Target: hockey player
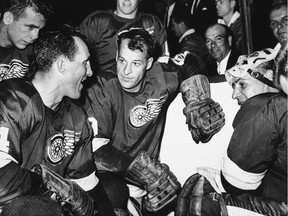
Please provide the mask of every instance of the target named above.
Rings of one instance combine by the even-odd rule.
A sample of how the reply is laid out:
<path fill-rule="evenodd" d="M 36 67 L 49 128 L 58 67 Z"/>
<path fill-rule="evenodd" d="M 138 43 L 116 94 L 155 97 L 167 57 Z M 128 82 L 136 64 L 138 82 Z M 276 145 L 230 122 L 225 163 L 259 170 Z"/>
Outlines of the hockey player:
<path fill-rule="evenodd" d="M 219 178 L 208 173 L 196 173 L 189 178 L 184 185 L 178 200 L 177 212 L 177 216 L 197 215 L 201 216 L 228 215 L 287 215 L 288 210 L 287 205 L 287 96 L 282 93 L 273 85 L 273 73 L 272 69 L 277 51 L 268 48 L 261 51 L 258 51 L 248 56 L 240 56 L 235 66 L 226 71 L 225 75 L 228 82 L 233 88 L 233 93 L 232 97 L 237 100 L 241 107 L 235 117 L 233 122 L 234 132 L 230 141 L 227 152 L 227 156 L 223 157 Z M 226 192 L 221 194 L 221 188 Z"/>
<path fill-rule="evenodd" d="M 192 136 L 195 141 L 208 142 L 215 132 L 220 130 L 224 123 L 224 114 L 219 104 L 214 102 L 209 96 L 209 84 L 207 78 L 203 75 L 206 71 L 205 66 L 198 55 L 188 54 L 178 55 L 176 61 L 179 66 L 170 60 L 169 64 L 154 62 L 153 55 L 157 41 L 145 29 L 133 29 L 122 32 L 118 37 L 117 65 L 97 76 L 97 80 L 88 90 L 85 107 L 91 121 L 96 126 L 96 119 L 98 124 L 98 133 L 94 135 L 98 138 L 98 148 L 95 147 L 94 155 L 99 172 L 99 176 L 103 181 L 104 186 L 115 208 L 120 209 L 127 212 L 128 190 L 125 185 L 129 182 L 145 190 L 140 190 L 145 200 L 143 210 L 154 211 L 164 210 L 167 205 L 175 200 L 180 185 L 168 166 L 159 162 L 159 151 L 165 123 L 167 108 L 181 89 L 184 101 L 187 105 L 185 109 L 188 124 L 191 129 Z M 203 110 L 210 110 L 205 114 L 194 117 L 193 111 L 198 112 L 203 105 Z M 198 129 L 201 121 L 207 123 L 206 133 Z M 182 64 L 186 61 L 192 64 Z M 211 117 L 211 123 L 207 118 Z"/>
<path fill-rule="evenodd" d="M 29 71 L 29 67 L 32 56 L 32 44 L 38 37 L 40 31 L 45 25 L 48 19 L 51 15 L 53 11 L 50 2 L 46 0 L 1 0 L 0 9 L 0 80 L 26 76 Z"/>
<path fill-rule="evenodd" d="M 86 17 L 80 26 L 80 30 L 87 38 L 88 45 L 91 53 L 91 63 L 93 71 L 103 71 L 112 66 L 115 62 L 116 52 L 117 50 L 116 41 L 118 33 L 126 29 L 130 29 L 132 27 L 139 27 L 145 29 L 155 37 L 158 43 L 159 52 L 158 55 L 164 54 L 167 50 L 165 46 L 166 40 L 166 31 L 160 19 L 156 15 L 140 12 L 138 11 L 138 7 L 141 0 L 117 0 L 116 11 L 115 9 L 100 11 L 96 11 Z"/>
<path fill-rule="evenodd" d="M 115 215 L 112 206 L 105 193 L 101 184 L 95 174 L 96 169 L 92 153 L 92 129 L 83 109 L 70 99 L 79 99 L 84 80 L 92 75 L 89 59 L 90 54 L 81 34 L 66 26 L 62 31 L 50 32 L 44 35 L 35 42 L 35 63 L 36 73 L 31 82 L 23 78 L 5 80 L 1 82 L 0 89 L 0 174 L 0 204 L 3 208 L 3 216 L 13 208 L 17 214 L 22 216 L 28 207 L 23 205 L 18 212 L 14 209 L 19 205 L 18 197 L 47 194 L 48 190 L 57 194 L 73 215 L 94 215 L 95 210 L 101 215 Z"/>

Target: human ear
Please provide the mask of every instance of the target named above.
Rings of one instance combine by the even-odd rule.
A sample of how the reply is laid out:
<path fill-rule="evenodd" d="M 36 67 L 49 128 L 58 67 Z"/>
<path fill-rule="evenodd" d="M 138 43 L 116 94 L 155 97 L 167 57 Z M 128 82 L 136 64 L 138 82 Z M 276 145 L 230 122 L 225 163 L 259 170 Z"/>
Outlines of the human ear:
<path fill-rule="evenodd" d="M 146 65 L 146 70 L 148 70 L 152 67 L 153 61 L 153 57 L 150 57 L 148 60 L 147 67 Z"/>
<path fill-rule="evenodd" d="M 3 17 L 3 21 L 5 25 L 9 25 L 13 23 L 14 19 L 14 15 L 10 12 L 8 11 L 4 13 Z"/>
<path fill-rule="evenodd" d="M 228 36 L 228 41 L 230 48 L 232 45 L 232 36 Z"/>
<path fill-rule="evenodd" d="M 264 77 L 265 77 L 271 81 L 273 81 L 273 70 L 269 69 L 269 71 L 268 69 L 264 75 Z"/>
<path fill-rule="evenodd" d="M 57 60 L 56 59 L 56 64 L 57 68 L 60 73 L 64 73 L 66 71 L 67 63 L 67 58 L 63 56 L 59 56 Z"/>

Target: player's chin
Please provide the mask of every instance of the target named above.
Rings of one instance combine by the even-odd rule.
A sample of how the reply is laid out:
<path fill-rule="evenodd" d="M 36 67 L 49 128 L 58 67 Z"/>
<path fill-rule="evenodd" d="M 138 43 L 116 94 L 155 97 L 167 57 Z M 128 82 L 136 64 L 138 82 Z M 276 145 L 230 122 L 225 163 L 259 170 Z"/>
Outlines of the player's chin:
<path fill-rule="evenodd" d="M 83 88 L 83 84 L 82 86 L 81 84 L 77 90 L 76 89 L 73 95 L 71 95 L 71 98 L 74 99 L 79 99 L 81 97 L 81 93 Z"/>
<path fill-rule="evenodd" d="M 15 45 L 17 48 L 21 50 L 22 49 L 26 49 L 26 47 L 30 44 L 28 43 L 19 43 Z"/>
<path fill-rule="evenodd" d="M 281 44 L 285 44 L 287 41 L 287 34 L 283 34 L 285 33 L 279 35 L 279 41 Z"/>

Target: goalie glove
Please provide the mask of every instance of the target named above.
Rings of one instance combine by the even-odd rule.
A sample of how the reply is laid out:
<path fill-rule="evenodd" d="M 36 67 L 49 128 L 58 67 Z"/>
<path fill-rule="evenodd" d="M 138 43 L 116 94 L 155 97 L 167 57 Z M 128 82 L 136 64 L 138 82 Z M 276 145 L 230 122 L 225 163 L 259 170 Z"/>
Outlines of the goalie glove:
<path fill-rule="evenodd" d="M 208 80 L 206 76 L 198 74 L 191 77 L 185 80 L 181 83 L 180 90 L 181 91 L 183 100 L 186 106 L 183 111 L 183 112 L 186 117 L 186 122 L 191 133 L 193 139 L 197 144 L 200 142 L 205 143 L 209 141 L 212 137 L 215 134 L 221 130 L 225 123 L 225 115 L 222 108 L 219 103 L 215 102 L 210 97 L 210 85 Z"/>
<path fill-rule="evenodd" d="M 75 182 L 65 179 L 44 165 L 37 164 L 33 167 L 33 171 L 37 173 L 42 176 L 43 181 L 49 191 L 56 194 L 60 200 L 60 201 L 65 203 L 65 205 L 68 204 L 69 208 L 74 215 L 79 216 L 94 216 L 94 202 L 92 198 L 79 186 Z"/>
<path fill-rule="evenodd" d="M 144 205 L 146 209 L 151 212 L 155 212 L 161 209 L 165 206 L 173 201 L 177 199 L 177 193 L 181 186 L 177 179 L 166 164 L 161 163 L 155 160 L 145 152 L 142 150 L 128 168 L 125 177 L 126 179 L 134 184 L 145 188 L 147 194 L 144 198 Z"/>
<path fill-rule="evenodd" d="M 188 178 L 183 186 L 178 198 L 177 203 L 176 212 L 175 216 L 226 216 L 231 215 L 235 216 L 252 215 L 257 215 L 256 213 L 263 215 L 274 216 L 282 216 L 287 215 L 287 204 L 277 202 L 260 197 L 245 193 L 238 195 L 233 195 L 225 193 L 217 193 L 206 178 L 197 173 Z"/>

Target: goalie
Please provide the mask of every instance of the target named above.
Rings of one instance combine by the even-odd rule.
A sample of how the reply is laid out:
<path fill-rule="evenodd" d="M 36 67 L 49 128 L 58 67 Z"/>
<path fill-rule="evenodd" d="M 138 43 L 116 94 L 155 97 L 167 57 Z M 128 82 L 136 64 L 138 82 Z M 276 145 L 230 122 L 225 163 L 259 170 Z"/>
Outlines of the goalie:
<path fill-rule="evenodd" d="M 85 99 L 85 108 L 95 129 L 94 156 L 99 173 L 99 177 L 115 209 L 123 215 L 130 215 L 127 206 L 128 199 L 135 201 L 138 210 L 143 214 L 150 214 L 154 212 L 161 214 L 174 207 L 180 185 L 173 173 L 166 164 L 160 162 L 159 157 L 160 145 L 164 130 L 167 109 L 177 95 L 181 91 L 186 106 L 184 110 L 192 137 L 196 143 L 207 142 L 221 129 L 225 122 L 224 114 L 220 105 L 211 99 L 210 94 L 209 83 L 205 75 L 206 69 L 201 57 L 193 53 L 187 53 L 180 54 L 165 63 L 154 62 L 153 56 L 156 45 L 155 39 L 145 29 L 129 29 L 118 35 L 117 42 L 118 48 L 115 66 L 97 75 L 96 80 L 88 89 L 88 95 Z"/>
<path fill-rule="evenodd" d="M 197 173 L 188 178 L 179 195 L 176 216 L 190 216 L 194 215 L 205 216 L 224 216 L 263 215 L 284 216 L 288 214 L 287 197 L 287 96 L 279 91 L 273 84 L 273 67 L 274 59 L 277 53 L 275 50 L 267 48 L 253 53 L 248 56 L 244 55 L 240 56 L 235 66 L 226 71 L 225 75 L 228 82 L 233 88 L 233 98 L 237 99 L 238 103 L 241 107 L 234 119 L 233 125 L 234 131 L 228 147 L 227 154 L 222 160 L 221 169 L 219 173 L 206 169 L 201 168 Z"/>

